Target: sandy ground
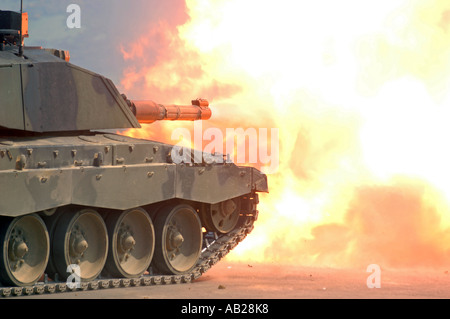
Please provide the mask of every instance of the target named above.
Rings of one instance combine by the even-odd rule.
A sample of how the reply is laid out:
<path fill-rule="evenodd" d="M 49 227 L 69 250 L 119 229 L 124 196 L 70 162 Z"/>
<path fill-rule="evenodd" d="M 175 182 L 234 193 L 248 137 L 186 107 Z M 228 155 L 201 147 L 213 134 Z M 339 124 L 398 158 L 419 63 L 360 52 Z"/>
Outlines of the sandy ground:
<path fill-rule="evenodd" d="M 343 269 L 315 268 L 266 264 L 241 264 L 222 261 L 193 283 L 177 285 L 124 288 L 46 295 L 26 296 L 19 299 L 185 299 L 225 299 L 230 300 L 253 299 L 374 299 L 450 298 L 450 272 L 445 269 L 397 269 L 393 270 L 381 269 L 380 276 L 380 288 L 369 288 L 367 284 L 368 277 L 374 274 L 362 269 Z M 376 284 L 374 280 L 369 279 L 369 283 Z"/>

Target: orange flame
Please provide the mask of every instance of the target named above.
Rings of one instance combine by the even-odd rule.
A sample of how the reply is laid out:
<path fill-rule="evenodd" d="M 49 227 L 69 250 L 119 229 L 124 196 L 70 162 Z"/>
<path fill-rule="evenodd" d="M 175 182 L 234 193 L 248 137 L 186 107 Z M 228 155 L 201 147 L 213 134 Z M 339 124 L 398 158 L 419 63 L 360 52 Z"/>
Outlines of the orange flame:
<path fill-rule="evenodd" d="M 138 37 L 132 46 L 122 46 L 124 57 L 132 65 L 124 73 L 122 86 L 129 96 L 152 99 L 164 103 L 181 103 L 197 97 L 210 99 L 213 116 L 203 127 L 233 128 L 242 127 L 279 128 L 279 169 L 268 177 L 271 193 L 261 195 L 260 216 L 254 231 L 228 258 L 232 260 L 290 263 L 327 266 L 365 266 L 375 263 L 385 267 L 422 266 L 440 266 L 450 261 L 448 234 L 450 223 L 450 153 L 446 147 L 450 129 L 450 3 L 444 0 L 420 1 L 401 0 L 370 4 L 355 0 L 336 1 L 324 0 L 314 2 L 294 1 L 218 0 L 186 0 L 187 12 L 190 19 L 176 28 L 161 24 Z M 145 128 L 147 137 L 171 143 L 171 131 L 178 126 L 193 127 L 185 123 L 159 123 Z M 156 53 L 156 59 L 147 60 L 146 52 Z"/>

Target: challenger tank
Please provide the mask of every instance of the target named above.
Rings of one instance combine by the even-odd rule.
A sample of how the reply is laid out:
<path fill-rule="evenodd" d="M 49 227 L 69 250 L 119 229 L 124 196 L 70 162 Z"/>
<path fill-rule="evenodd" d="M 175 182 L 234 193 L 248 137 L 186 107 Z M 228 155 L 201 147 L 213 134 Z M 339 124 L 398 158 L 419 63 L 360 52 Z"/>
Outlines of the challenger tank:
<path fill-rule="evenodd" d="M 120 93 L 112 81 L 103 76 L 70 63 L 69 51 L 23 46 L 24 38 L 28 36 L 27 13 L 0 10 L 0 292 L 1 296 L 132 286 L 191 282 L 200 276 L 233 249 L 252 229 L 257 216 L 258 192 L 268 192 L 267 177 L 255 168 L 236 165 L 227 161 L 180 162 L 173 159 L 181 151 L 170 144 L 130 137 L 117 133 L 130 128 L 141 128 L 140 124 L 163 120 L 208 120 L 211 116 L 208 100 L 196 99 L 187 105 L 163 105 L 150 101 L 133 101 Z M 204 155 L 201 151 L 189 149 L 189 156 Z"/>

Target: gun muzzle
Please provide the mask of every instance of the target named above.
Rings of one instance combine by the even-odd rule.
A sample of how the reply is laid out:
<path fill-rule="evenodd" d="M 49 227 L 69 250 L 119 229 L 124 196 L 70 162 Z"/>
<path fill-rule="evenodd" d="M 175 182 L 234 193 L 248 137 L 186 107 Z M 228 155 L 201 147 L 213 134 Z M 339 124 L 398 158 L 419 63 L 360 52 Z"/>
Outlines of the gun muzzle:
<path fill-rule="evenodd" d="M 212 114 L 207 100 L 203 99 L 192 100 L 192 105 L 166 105 L 158 104 L 152 101 L 132 101 L 136 109 L 136 117 L 140 123 L 147 124 L 162 120 L 170 120 L 177 121 L 175 120 L 185 121 L 206 120 L 210 118 Z"/>

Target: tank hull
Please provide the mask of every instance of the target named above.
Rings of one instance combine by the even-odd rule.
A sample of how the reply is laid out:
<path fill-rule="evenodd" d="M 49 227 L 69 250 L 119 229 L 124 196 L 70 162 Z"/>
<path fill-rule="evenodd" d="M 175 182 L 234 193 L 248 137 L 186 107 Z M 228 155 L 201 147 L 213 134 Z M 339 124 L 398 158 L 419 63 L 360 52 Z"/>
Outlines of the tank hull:
<path fill-rule="evenodd" d="M 94 133 L 86 135 L 66 136 L 41 135 L 3 138 L 0 143 L 0 239 L 3 243 L 0 253 L 0 292 L 5 296 L 27 293 L 41 293 L 45 283 L 48 292 L 66 291 L 66 285 L 75 278 L 80 287 L 98 287 L 99 282 L 107 286 L 110 281 L 99 281 L 99 277 L 145 285 L 163 280 L 169 283 L 189 282 L 198 277 L 227 253 L 253 229 L 253 223 L 257 217 L 258 192 L 268 192 L 266 176 L 254 168 L 224 162 L 195 164 L 185 163 L 176 164 L 172 161 L 173 145 L 108 133 Z M 77 268 L 85 276 L 73 277 Z M 44 275 L 48 282 L 42 282 Z"/>
<path fill-rule="evenodd" d="M 171 199 L 180 199 L 213 204 L 256 191 L 267 191 L 267 182 L 265 176 L 252 167 L 240 167 L 230 163 L 207 165 L 174 164 L 170 162 L 171 145 L 113 134 L 98 134 L 86 136 L 13 138 L 0 141 L 0 216 L 14 217 L 42 211 L 47 211 L 67 205 L 78 205 L 119 210 L 152 204 Z"/>

